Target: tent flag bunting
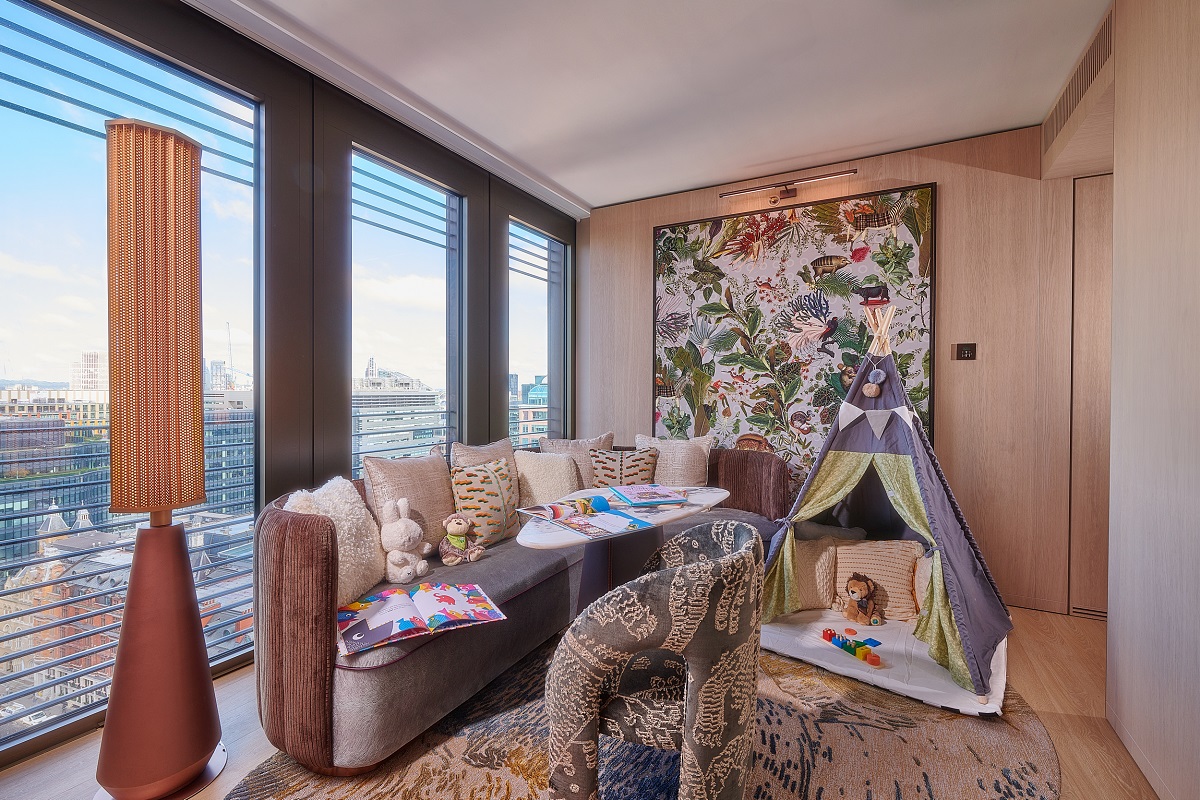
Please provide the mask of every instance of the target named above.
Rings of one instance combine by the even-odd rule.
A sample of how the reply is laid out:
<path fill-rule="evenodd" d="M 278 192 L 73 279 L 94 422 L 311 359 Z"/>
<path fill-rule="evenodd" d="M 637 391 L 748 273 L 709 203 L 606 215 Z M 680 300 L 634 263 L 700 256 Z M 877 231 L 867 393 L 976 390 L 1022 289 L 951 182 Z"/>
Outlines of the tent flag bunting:
<path fill-rule="evenodd" d="M 982 698 L 991 690 L 993 656 L 1012 628 L 1009 614 L 922 427 L 909 402 L 893 358 L 887 331 L 894 309 L 868 308 L 868 323 L 875 337 L 841 406 L 825 442 L 794 503 L 787 524 L 773 538 L 768 557 L 764 590 L 764 622 L 800 609 L 796 587 L 794 523 L 810 520 L 835 526 L 866 528 L 873 539 L 908 539 L 921 543 L 932 560 L 932 576 L 913 635 L 929 646 L 929 656 L 948 671 L 956 684 Z M 871 373 L 877 378 L 882 370 L 883 379 L 873 382 L 872 397 L 863 392 Z"/>

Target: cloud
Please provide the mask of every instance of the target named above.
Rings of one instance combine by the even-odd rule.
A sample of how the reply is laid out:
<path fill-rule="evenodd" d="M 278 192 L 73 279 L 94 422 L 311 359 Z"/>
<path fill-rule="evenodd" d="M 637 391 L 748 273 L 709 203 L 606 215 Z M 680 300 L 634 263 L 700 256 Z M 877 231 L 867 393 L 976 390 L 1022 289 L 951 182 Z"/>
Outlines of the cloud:
<path fill-rule="evenodd" d="M 103 296 L 91 298 L 75 295 L 58 295 L 53 302 L 56 307 L 90 314 L 107 315 L 107 298 Z"/>
<path fill-rule="evenodd" d="M 0 274 L 28 277 L 64 283 L 70 281 L 58 266 L 47 264 L 38 264 L 22 260 L 0 251 Z"/>
<path fill-rule="evenodd" d="M 442 312 L 446 309 L 446 279 L 417 275 L 370 276 L 358 265 L 354 265 L 354 292 L 357 305 L 378 303 L 401 309 Z"/>

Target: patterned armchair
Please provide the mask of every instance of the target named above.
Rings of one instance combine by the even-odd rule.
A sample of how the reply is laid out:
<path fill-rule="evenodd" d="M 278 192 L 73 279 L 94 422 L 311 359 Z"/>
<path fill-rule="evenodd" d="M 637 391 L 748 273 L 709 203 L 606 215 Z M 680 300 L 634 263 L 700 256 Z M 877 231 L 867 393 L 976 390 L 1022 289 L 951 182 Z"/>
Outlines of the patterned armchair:
<path fill-rule="evenodd" d="M 741 799 L 751 753 L 760 634 L 763 546 L 757 530 L 742 522 L 720 520 L 692 528 L 667 541 L 648 562 L 643 575 L 601 597 L 575 620 L 559 644 L 547 676 L 546 699 L 549 717 L 550 797 L 589 800 L 598 798 L 599 732 L 658 748 L 681 750 L 680 798 Z"/>

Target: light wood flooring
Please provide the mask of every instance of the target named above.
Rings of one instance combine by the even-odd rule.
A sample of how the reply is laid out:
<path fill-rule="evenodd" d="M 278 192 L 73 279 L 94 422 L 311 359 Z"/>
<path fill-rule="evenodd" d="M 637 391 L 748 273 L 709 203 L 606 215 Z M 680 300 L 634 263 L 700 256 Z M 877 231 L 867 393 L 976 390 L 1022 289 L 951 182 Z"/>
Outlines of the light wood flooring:
<path fill-rule="evenodd" d="M 1154 792 L 1104 717 L 1105 623 L 1077 617 L 1013 608 L 1015 630 L 1010 638 L 1009 681 L 1036 709 L 1054 741 L 1062 764 L 1064 800 L 1156 798 Z M 0 800 L 90 800 L 97 789 L 93 775 L 101 735 L 94 731 L 0 773 Z M 230 762 L 218 780 L 197 796 L 205 800 L 220 800 L 251 769 L 274 752 L 258 724 L 252 666 L 217 679 L 217 693 Z"/>

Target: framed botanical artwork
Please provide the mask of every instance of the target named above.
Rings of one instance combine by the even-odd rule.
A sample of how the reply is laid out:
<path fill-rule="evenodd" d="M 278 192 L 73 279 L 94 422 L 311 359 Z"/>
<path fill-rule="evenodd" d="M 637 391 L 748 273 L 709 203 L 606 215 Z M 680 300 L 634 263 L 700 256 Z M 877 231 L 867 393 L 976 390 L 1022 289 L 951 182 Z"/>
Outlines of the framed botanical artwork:
<path fill-rule="evenodd" d="M 933 292 L 936 206 L 935 183 L 655 228 L 654 421 L 655 435 L 681 438 L 714 434 L 721 446 L 773 451 L 789 462 L 796 482 L 807 474 L 870 343 L 865 308 L 887 304 L 896 308 L 890 333 L 897 366 L 923 425 L 931 432 Z"/>

